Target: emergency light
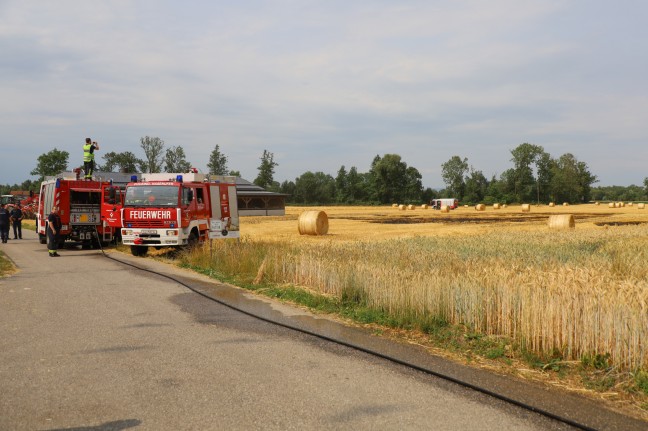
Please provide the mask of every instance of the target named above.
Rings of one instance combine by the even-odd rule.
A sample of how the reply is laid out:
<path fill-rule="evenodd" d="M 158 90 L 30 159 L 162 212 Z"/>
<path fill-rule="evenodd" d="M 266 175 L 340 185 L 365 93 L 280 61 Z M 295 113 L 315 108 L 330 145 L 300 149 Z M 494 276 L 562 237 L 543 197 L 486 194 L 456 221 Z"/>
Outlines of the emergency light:
<path fill-rule="evenodd" d="M 57 178 L 55 186 L 55 188 L 58 188 L 56 189 L 60 188 L 61 183 L 61 179 L 59 178 Z"/>
<path fill-rule="evenodd" d="M 176 181 L 182 183 L 183 181 L 183 176 L 181 175 L 177 175 L 176 177 Z"/>
<path fill-rule="evenodd" d="M 131 179 L 131 182 L 137 182 L 137 177 L 136 175 L 132 175 L 130 179 Z"/>

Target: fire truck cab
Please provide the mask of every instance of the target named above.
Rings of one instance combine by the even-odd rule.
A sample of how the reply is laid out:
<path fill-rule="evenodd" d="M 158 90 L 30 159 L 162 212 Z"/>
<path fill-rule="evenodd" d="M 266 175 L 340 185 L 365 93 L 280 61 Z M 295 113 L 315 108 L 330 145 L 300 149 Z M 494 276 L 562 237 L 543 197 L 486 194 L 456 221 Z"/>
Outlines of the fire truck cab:
<path fill-rule="evenodd" d="M 121 235 L 123 244 L 130 245 L 132 254 L 136 256 L 144 256 L 150 247 L 179 247 L 194 246 L 211 238 L 240 238 L 235 176 L 209 176 L 193 173 L 166 173 L 142 174 L 141 181 L 133 181 L 126 186 L 124 206 L 121 212 Z"/>

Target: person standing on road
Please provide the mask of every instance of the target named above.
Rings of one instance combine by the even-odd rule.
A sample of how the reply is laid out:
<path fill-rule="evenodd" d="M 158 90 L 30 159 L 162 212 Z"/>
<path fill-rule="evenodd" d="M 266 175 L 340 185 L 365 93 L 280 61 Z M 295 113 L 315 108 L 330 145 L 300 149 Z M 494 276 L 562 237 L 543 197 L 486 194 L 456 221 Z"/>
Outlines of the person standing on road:
<path fill-rule="evenodd" d="M 22 232 L 21 223 L 24 217 L 24 215 L 21 209 L 20 203 L 18 202 L 10 213 L 10 217 L 13 224 L 14 239 L 22 239 Z"/>
<path fill-rule="evenodd" d="M 87 180 L 91 180 L 94 169 L 94 151 L 99 150 L 99 146 L 97 142 L 92 142 L 91 138 L 86 138 L 85 143 L 83 146 L 84 156 L 83 154 L 84 170 L 85 174 L 84 178 Z"/>
<path fill-rule="evenodd" d="M 2 243 L 7 243 L 8 238 L 9 234 L 10 216 L 9 211 L 5 207 L 5 203 L 0 203 L 0 236 Z"/>
<path fill-rule="evenodd" d="M 60 217 L 58 214 L 58 206 L 53 206 L 51 212 L 48 217 L 48 222 L 46 226 L 48 245 L 48 251 L 50 257 L 58 257 L 60 256 L 57 252 L 60 234 L 61 222 Z"/>

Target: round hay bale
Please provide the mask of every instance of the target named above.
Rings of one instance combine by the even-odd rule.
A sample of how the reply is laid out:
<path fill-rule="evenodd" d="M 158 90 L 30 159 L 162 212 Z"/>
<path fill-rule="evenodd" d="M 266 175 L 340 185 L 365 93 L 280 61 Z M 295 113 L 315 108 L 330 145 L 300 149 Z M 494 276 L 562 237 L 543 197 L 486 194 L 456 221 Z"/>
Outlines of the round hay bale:
<path fill-rule="evenodd" d="M 522 212 L 530 212 L 531 207 L 530 204 L 522 204 L 521 207 Z"/>
<path fill-rule="evenodd" d="M 595 202 L 595 205 L 598 205 L 596 206 L 600 205 L 600 202 L 596 201 L 598 202 Z"/>
<path fill-rule="evenodd" d="M 498 210 L 496 209 L 500 209 L 500 207 L 501 207 L 499 203 L 494 203 L 493 205 L 493 209 Z"/>
<path fill-rule="evenodd" d="M 398 208 L 399 205 L 395 203 L 393 205 L 392 203 L 392 208 Z"/>
<path fill-rule="evenodd" d="M 422 207 L 420 208 L 424 209 L 428 209 L 428 205 L 426 204 L 424 204 L 420 206 Z"/>
<path fill-rule="evenodd" d="M 575 228 L 575 223 L 574 218 L 572 214 L 561 214 L 557 215 L 550 215 L 548 222 L 548 227 L 551 229 L 568 229 Z"/>
<path fill-rule="evenodd" d="M 406 206 L 402 204 L 398 206 L 398 209 L 402 211 L 406 209 Z"/>
<path fill-rule="evenodd" d="M 633 205 L 633 202 L 629 202 L 627 205 L 630 207 L 634 206 Z"/>
<path fill-rule="evenodd" d="M 569 206 L 569 203 L 568 202 L 564 202 L 563 205 L 564 206 Z"/>
<path fill-rule="evenodd" d="M 612 202 L 611 201 L 608 205 L 609 208 L 615 208 L 616 206 L 616 204 Z"/>
<path fill-rule="evenodd" d="M 415 205 L 410 204 L 407 208 L 410 210 L 414 210 L 416 209 Z"/>
<path fill-rule="evenodd" d="M 507 208 L 507 204 L 503 204 L 502 207 L 503 208 Z"/>
<path fill-rule="evenodd" d="M 327 234 L 329 226 L 328 225 L 328 218 L 326 213 L 322 211 L 313 210 L 311 211 L 306 211 L 300 214 L 298 221 L 298 230 L 301 235 L 323 235 Z"/>
<path fill-rule="evenodd" d="M 639 203 L 637 206 L 638 209 L 643 209 L 645 208 L 645 204 L 643 203 Z"/>
<path fill-rule="evenodd" d="M 444 213 L 448 213 L 449 211 L 449 207 L 446 205 L 442 205 L 440 209 L 440 212 Z"/>
<path fill-rule="evenodd" d="M 554 202 L 550 202 L 549 205 L 549 207 L 554 207 L 555 205 L 555 203 Z"/>
<path fill-rule="evenodd" d="M 485 205 L 483 204 L 477 204 L 475 207 L 476 210 L 479 211 L 485 211 Z"/>
<path fill-rule="evenodd" d="M 464 208 L 469 208 L 469 206 L 468 205 L 464 205 Z"/>

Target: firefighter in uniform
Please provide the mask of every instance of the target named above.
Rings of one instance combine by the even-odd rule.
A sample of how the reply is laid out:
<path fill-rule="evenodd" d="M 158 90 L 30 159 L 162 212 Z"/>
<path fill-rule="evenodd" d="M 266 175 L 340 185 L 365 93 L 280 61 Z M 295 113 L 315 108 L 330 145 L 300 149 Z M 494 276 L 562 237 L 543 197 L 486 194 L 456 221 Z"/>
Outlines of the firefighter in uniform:
<path fill-rule="evenodd" d="M 5 203 L 0 203 L 0 236 L 2 243 L 7 243 L 8 237 L 9 237 L 10 215 L 9 211 L 5 207 Z"/>
<path fill-rule="evenodd" d="M 61 220 L 58 214 L 58 206 L 53 206 L 51 212 L 48 217 L 48 221 L 46 227 L 48 246 L 49 257 L 58 257 L 60 256 L 57 252 L 60 233 L 61 225 Z"/>
<path fill-rule="evenodd" d="M 99 146 L 97 142 L 92 142 L 91 138 L 86 138 L 85 143 L 83 146 L 83 150 L 84 152 L 83 157 L 85 177 L 83 177 L 87 180 L 91 180 L 94 169 L 94 151 L 99 150 Z"/>
<path fill-rule="evenodd" d="M 18 202 L 10 213 L 11 220 L 13 224 L 14 239 L 22 239 L 22 228 L 21 223 L 24 217 L 23 213 L 21 209 L 20 203 Z"/>

